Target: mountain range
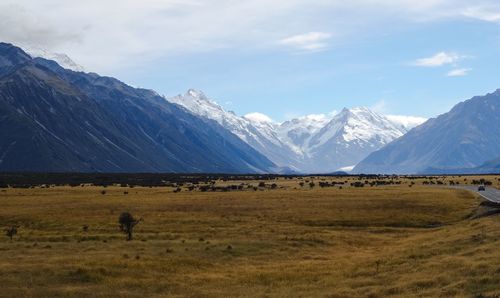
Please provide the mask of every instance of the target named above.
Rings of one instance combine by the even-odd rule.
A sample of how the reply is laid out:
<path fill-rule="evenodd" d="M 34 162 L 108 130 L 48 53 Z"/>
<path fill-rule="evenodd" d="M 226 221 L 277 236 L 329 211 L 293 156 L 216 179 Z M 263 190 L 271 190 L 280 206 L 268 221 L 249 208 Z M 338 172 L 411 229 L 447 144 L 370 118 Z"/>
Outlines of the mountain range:
<path fill-rule="evenodd" d="M 169 98 L 166 100 L 184 107 L 193 113 L 207 120 L 214 120 L 264 155 L 280 167 L 303 173 L 328 173 L 340 170 L 349 170 L 370 153 L 375 151 L 403 135 L 414 126 L 426 120 L 421 118 L 412 118 L 410 122 L 405 118 L 396 117 L 392 119 L 364 107 L 349 109 L 345 108 L 339 113 L 330 118 L 314 116 L 307 116 L 290 120 L 283 123 L 275 123 L 264 115 L 256 113 L 244 116 L 238 116 L 233 112 L 227 111 L 200 91 L 196 90 L 190 90 L 185 94 Z"/>
<path fill-rule="evenodd" d="M 253 113 L 241 116 L 225 109 L 200 91 L 192 89 L 181 95 L 170 97 L 161 96 L 154 91 L 132 87 L 114 78 L 87 73 L 67 56 L 37 49 L 26 51 L 10 44 L 0 42 L 0 171 L 65 172 L 117 172 L 250 173 L 331 173 L 339 171 L 370 174 L 500 173 L 500 91 L 470 99 L 457 105 L 449 112 L 432 119 L 380 114 L 366 107 L 346 108 L 330 115 L 309 115 L 278 123 L 261 113 Z"/>

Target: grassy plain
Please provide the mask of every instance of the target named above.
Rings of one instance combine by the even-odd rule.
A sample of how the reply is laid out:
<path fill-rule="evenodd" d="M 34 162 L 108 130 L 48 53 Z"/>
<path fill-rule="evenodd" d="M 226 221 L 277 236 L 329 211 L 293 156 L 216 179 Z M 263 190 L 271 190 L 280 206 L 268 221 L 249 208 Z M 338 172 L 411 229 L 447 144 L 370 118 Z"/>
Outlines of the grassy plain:
<path fill-rule="evenodd" d="M 276 189 L 218 192 L 182 191 L 174 194 L 173 188 L 83 187 L 60 187 L 25 189 L 10 188 L 0 192 L 0 227 L 20 224 L 19 234 L 11 241 L 4 235 L 0 240 L 0 297 L 40 296 L 47 297 L 114 297 L 119 296 L 140 297 L 189 296 L 194 297 L 277 296 L 352 297 L 477 296 L 500 295 L 500 216 L 470 219 L 481 201 L 477 196 L 464 190 L 428 187 L 406 181 L 401 185 L 369 187 L 300 187 L 296 179 L 278 179 Z M 127 242 L 118 229 L 118 216 L 123 211 L 130 211 L 133 215 L 144 219 L 136 228 L 133 241 Z M 89 225 L 88 231 L 83 232 L 82 225 Z M 256 186 L 260 181 L 245 181 Z M 308 178 L 318 182 L 322 178 Z M 234 182 L 216 182 L 221 185 Z"/>

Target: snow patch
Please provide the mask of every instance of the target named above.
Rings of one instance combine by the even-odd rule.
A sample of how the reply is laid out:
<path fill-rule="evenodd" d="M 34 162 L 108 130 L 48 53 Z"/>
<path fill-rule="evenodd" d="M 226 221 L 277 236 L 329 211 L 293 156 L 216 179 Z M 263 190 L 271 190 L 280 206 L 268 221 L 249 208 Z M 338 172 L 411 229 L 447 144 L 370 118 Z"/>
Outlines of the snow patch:
<path fill-rule="evenodd" d="M 338 171 L 349 172 L 350 172 L 354 169 L 355 165 L 351 165 L 353 166 L 348 166 L 339 168 Z"/>

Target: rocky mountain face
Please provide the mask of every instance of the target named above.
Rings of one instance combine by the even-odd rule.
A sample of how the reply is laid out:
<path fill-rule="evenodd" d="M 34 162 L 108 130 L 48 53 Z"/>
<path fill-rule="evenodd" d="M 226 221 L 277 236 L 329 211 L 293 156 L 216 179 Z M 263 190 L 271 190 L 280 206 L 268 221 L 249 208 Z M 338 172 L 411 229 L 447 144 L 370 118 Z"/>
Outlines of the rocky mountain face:
<path fill-rule="evenodd" d="M 153 91 L 133 88 L 115 79 L 90 73 L 76 72 L 63 68 L 53 61 L 32 57 L 19 48 L 0 42 L 0 142 L 0 171 L 89 172 L 206 172 L 243 173 L 270 172 L 275 165 L 245 142 L 214 121 L 210 123 L 176 105 L 169 103 Z"/>
<path fill-rule="evenodd" d="M 354 170 L 357 173 L 397 173 L 401 174 L 422 173 L 455 172 L 459 169 L 470 169 L 482 166 L 486 162 L 500 155 L 500 90 L 485 96 L 479 96 L 458 104 L 449 112 L 432 119 L 412 130 L 402 137 L 394 141 L 380 150 L 374 152 L 356 166 Z"/>
<path fill-rule="evenodd" d="M 406 133 L 412 127 L 424 120 L 417 118 L 404 122 L 402 118 L 392 120 L 367 108 L 345 109 L 331 119 L 324 116 L 307 116 L 291 120 L 280 124 L 273 122 L 264 116 L 256 117 L 241 117 L 231 112 L 226 111 L 219 105 L 205 96 L 201 91 L 189 90 L 186 94 L 167 99 L 171 102 L 184 107 L 196 115 L 215 121 L 229 130 L 282 168 L 289 168 L 301 173 L 330 173 L 340 169 L 349 170 L 370 153 L 380 148 Z"/>

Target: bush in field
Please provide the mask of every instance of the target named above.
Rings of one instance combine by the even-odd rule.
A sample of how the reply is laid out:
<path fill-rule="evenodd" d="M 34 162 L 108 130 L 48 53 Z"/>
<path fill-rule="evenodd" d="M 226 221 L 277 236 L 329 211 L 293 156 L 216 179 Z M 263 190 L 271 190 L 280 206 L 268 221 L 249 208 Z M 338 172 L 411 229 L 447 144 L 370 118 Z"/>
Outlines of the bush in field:
<path fill-rule="evenodd" d="M 364 183 L 357 181 L 353 183 L 351 183 L 352 188 L 353 187 L 364 187 Z"/>
<path fill-rule="evenodd" d="M 138 220 L 133 217 L 129 212 L 124 212 L 120 215 L 119 220 L 120 230 L 126 234 L 127 234 L 127 241 L 128 241 L 132 240 L 132 236 L 134 227 L 141 221 L 142 221 L 142 218 L 138 219 Z"/>
<path fill-rule="evenodd" d="M 11 241 L 16 234 L 17 234 L 17 228 L 18 230 L 19 226 L 13 226 L 11 227 L 5 229 L 5 230 L 7 237 L 9 237 Z"/>

